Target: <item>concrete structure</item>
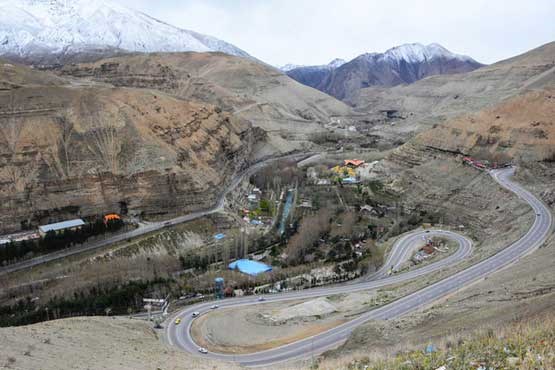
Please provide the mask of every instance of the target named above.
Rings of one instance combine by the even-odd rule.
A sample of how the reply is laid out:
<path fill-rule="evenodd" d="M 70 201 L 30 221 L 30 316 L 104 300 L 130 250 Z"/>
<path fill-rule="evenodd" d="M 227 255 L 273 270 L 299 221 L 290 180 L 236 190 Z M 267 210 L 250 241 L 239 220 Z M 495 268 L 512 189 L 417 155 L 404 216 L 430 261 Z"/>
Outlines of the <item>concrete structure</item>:
<path fill-rule="evenodd" d="M 39 226 L 39 232 L 41 236 L 45 236 L 48 232 L 52 231 L 57 233 L 66 230 L 73 230 L 71 231 L 77 230 L 81 228 L 86 224 L 82 219 L 73 219 L 75 220 L 70 220 L 56 223 Z"/>

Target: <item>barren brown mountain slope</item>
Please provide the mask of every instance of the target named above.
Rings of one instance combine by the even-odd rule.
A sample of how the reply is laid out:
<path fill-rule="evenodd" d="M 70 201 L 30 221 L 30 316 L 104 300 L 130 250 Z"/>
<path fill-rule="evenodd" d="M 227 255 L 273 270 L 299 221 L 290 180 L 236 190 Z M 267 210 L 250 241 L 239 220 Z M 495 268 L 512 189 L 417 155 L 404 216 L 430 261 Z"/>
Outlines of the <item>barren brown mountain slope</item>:
<path fill-rule="evenodd" d="M 388 89 L 380 88 L 371 88 L 361 89 L 357 97 L 352 100 L 357 109 L 379 116 L 379 112 L 385 110 L 395 110 L 402 119 L 396 119 L 396 125 L 377 125 L 374 130 L 377 134 L 387 137 L 409 137 L 417 132 L 455 116 L 475 112 L 486 107 L 494 105 L 512 96 L 531 90 L 555 86 L 555 41 L 512 58 L 466 73 L 451 75 L 432 76 L 408 85 Z"/>
<path fill-rule="evenodd" d="M 198 369 L 203 370 L 222 369 L 239 369 L 241 367 L 193 357 L 162 345 L 158 338 L 158 334 L 145 321 L 116 318 L 89 317 L 59 320 L 23 327 L 0 329 L 0 344 L 3 348 L 0 352 L 0 369 L 41 369 L 46 370 L 83 369 L 151 370 L 155 369 L 176 370 Z"/>
<path fill-rule="evenodd" d="M 342 117 L 350 115 L 352 111 L 347 105 L 325 94 L 297 82 L 270 66 L 251 60 L 218 53 L 188 53 L 143 54 L 119 57 L 101 60 L 95 63 L 72 65 L 62 68 L 61 74 L 90 79 L 121 86 L 157 89 L 184 99 L 211 103 L 242 117 L 269 132 L 273 144 L 279 149 L 290 149 L 302 145 L 294 139 L 305 139 L 307 133 L 323 129 L 323 124 L 329 123 L 332 117 Z"/>
<path fill-rule="evenodd" d="M 25 85 L 59 85 L 64 83 L 64 79 L 58 77 L 50 73 L 38 71 L 0 59 L 0 91 L 18 87 Z"/>
<path fill-rule="evenodd" d="M 472 155 L 480 158 L 503 162 L 515 159 L 521 161 L 538 161 L 555 159 L 555 90 L 532 91 L 510 99 L 492 108 L 486 109 L 476 114 L 459 117 L 445 124 L 420 134 L 415 141 L 426 146 L 442 150 Z"/>
<path fill-rule="evenodd" d="M 157 91 L 138 89 L 127 89 L 98 86 L 80 86 L 72 81 L 65 81 L 47 74 L 43 81 L 54 83 L 40 85 L 42 76 L 34 80 L 35 72 L 23 67 L 17 67 L 20 72 L 6 78 L 19 84 L 19 88 L 6 88 L 0 92 L 0 105 L 4 108 L 0 116 L 0 231 L 17 230 L 24 225 L 59 220 L 67 217 L 96 215 L 111 211 L 123 212 L 127 209 L 132 214 L 161 214 L 171 212 L 187 212 L 211 206 L 223 185 L 232 173 L 247 163 L 251 156 L 254 143 L 264 141 L 265 135 L 243 120 L 208 104 L 187 102 Z"/>

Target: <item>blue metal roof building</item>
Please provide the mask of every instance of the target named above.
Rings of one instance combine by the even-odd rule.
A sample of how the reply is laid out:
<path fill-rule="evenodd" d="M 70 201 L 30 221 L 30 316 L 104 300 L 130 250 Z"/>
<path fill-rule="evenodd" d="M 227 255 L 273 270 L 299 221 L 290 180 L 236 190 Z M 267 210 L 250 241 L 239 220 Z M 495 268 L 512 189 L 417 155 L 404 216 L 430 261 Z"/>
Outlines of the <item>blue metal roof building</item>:
<path fill-rule="evenodd" d="M 85 225 L 85 222 L 81 219 L 73 219 L 75 220 L 70 220 L 51 224 L 39 226 L 39 232 L 43 234 L 45 234 L 49 232 L 50 231 L 58 231 L 80 227 Z"/>
<path fill-rule="evenodd" d="M 228 268 L 232 270 L 238 270 L 243 273 L 253 276 L 257 275 L 261 273 L 267 272 L 272 270 L 272 267 L 260 262 L 250 260 L 246 259 L 242 259 L 229 263 Z"/>

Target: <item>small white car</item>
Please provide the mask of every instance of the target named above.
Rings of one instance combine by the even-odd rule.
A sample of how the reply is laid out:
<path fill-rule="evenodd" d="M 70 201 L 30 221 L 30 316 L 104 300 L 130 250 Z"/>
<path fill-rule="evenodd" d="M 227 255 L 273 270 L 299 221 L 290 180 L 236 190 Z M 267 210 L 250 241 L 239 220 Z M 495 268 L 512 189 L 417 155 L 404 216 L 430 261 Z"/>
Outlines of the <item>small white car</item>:
<path fill-rule="evenodd" d="M 200 312 L 196 311 L 192 313 L 192 317 L 196 317 L 200 315 Z"/>
<path fill-rule="evenodd" d="M 207 354 L 208 353 L 207 349 L 203 348 L 205 347 L 200 347 L 198 350 L 199 352 L 203 354 Z"/>
<path fill-rule="evenodd" d="M 258 299 L 258 301 L 265 301 L 265 298 L 262 296 L 261 295 Z"/>
<path fill-rule="evenodd" d="M 218 307 L 218 305 L 216 304 L 213 305 L 209 308 L 213 309 L 217 309 Z"/>

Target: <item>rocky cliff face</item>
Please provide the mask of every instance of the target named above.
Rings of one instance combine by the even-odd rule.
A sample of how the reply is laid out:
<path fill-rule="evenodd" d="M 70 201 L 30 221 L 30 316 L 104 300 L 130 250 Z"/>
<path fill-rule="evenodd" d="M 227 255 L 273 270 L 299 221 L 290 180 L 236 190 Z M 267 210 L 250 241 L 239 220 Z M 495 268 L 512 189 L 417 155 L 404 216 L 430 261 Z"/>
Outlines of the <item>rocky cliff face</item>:
<path fill-rule="evenodd" d="M 107 59 L 87 64 L 67 65 L 59 72 L 63 75 L 89 79 L 118 86 L 157 89 L 182 99 L 211 103 L 234 115 L 246 119 L 269 133 L 271 144 L 278 151 L 286 151 L 299 148 L 302 143 L 291 140 L 286 141 L 281 138 L 281 134 L 300 137 L 322 129 L 324 123 L 329 123 L 332 117 L 342 117 L 352 113 L 351 109 L 343 103 L 327 95 L 298 83 L 270 66 L 246 59 L 218 53 L 173 53 L 167 54 L 134 55 Z"/>
<path fill-rule="evenodd" d="M 67 81 L 47 74 L 37 86 L 36 72 L 24 68 L 3 66 L 2 80 L 7 86 L 17 84 L 18 88 L 4 87 L 0 92 L 0 188 L 0 232 L 17 230 L 24 226 L 79 216 L 84 217 L 112 211 L 131 214 L 158 215 L 169 213 L 184 213 L 213 206 L 219 193 L 232 174 L 248 163 L 255 143 L 265 139 L 264 134 L 256 130 L 245 120 L 231 115 L 212 105 L 184 101 L 158 91 L 142 89 L 126 89 Z"/>
<path fill-rule="evenodd" d="M 499 162 L 518 161 L 555 161 L 555 90 L 544 90 L 531 92 L 510 99 L 496 106 L 472 115 L 463 116 L 421 134 L 415 138 L 415 143 L 431 148 L 445 151 L 470 155 L 475 157 Z"/>

